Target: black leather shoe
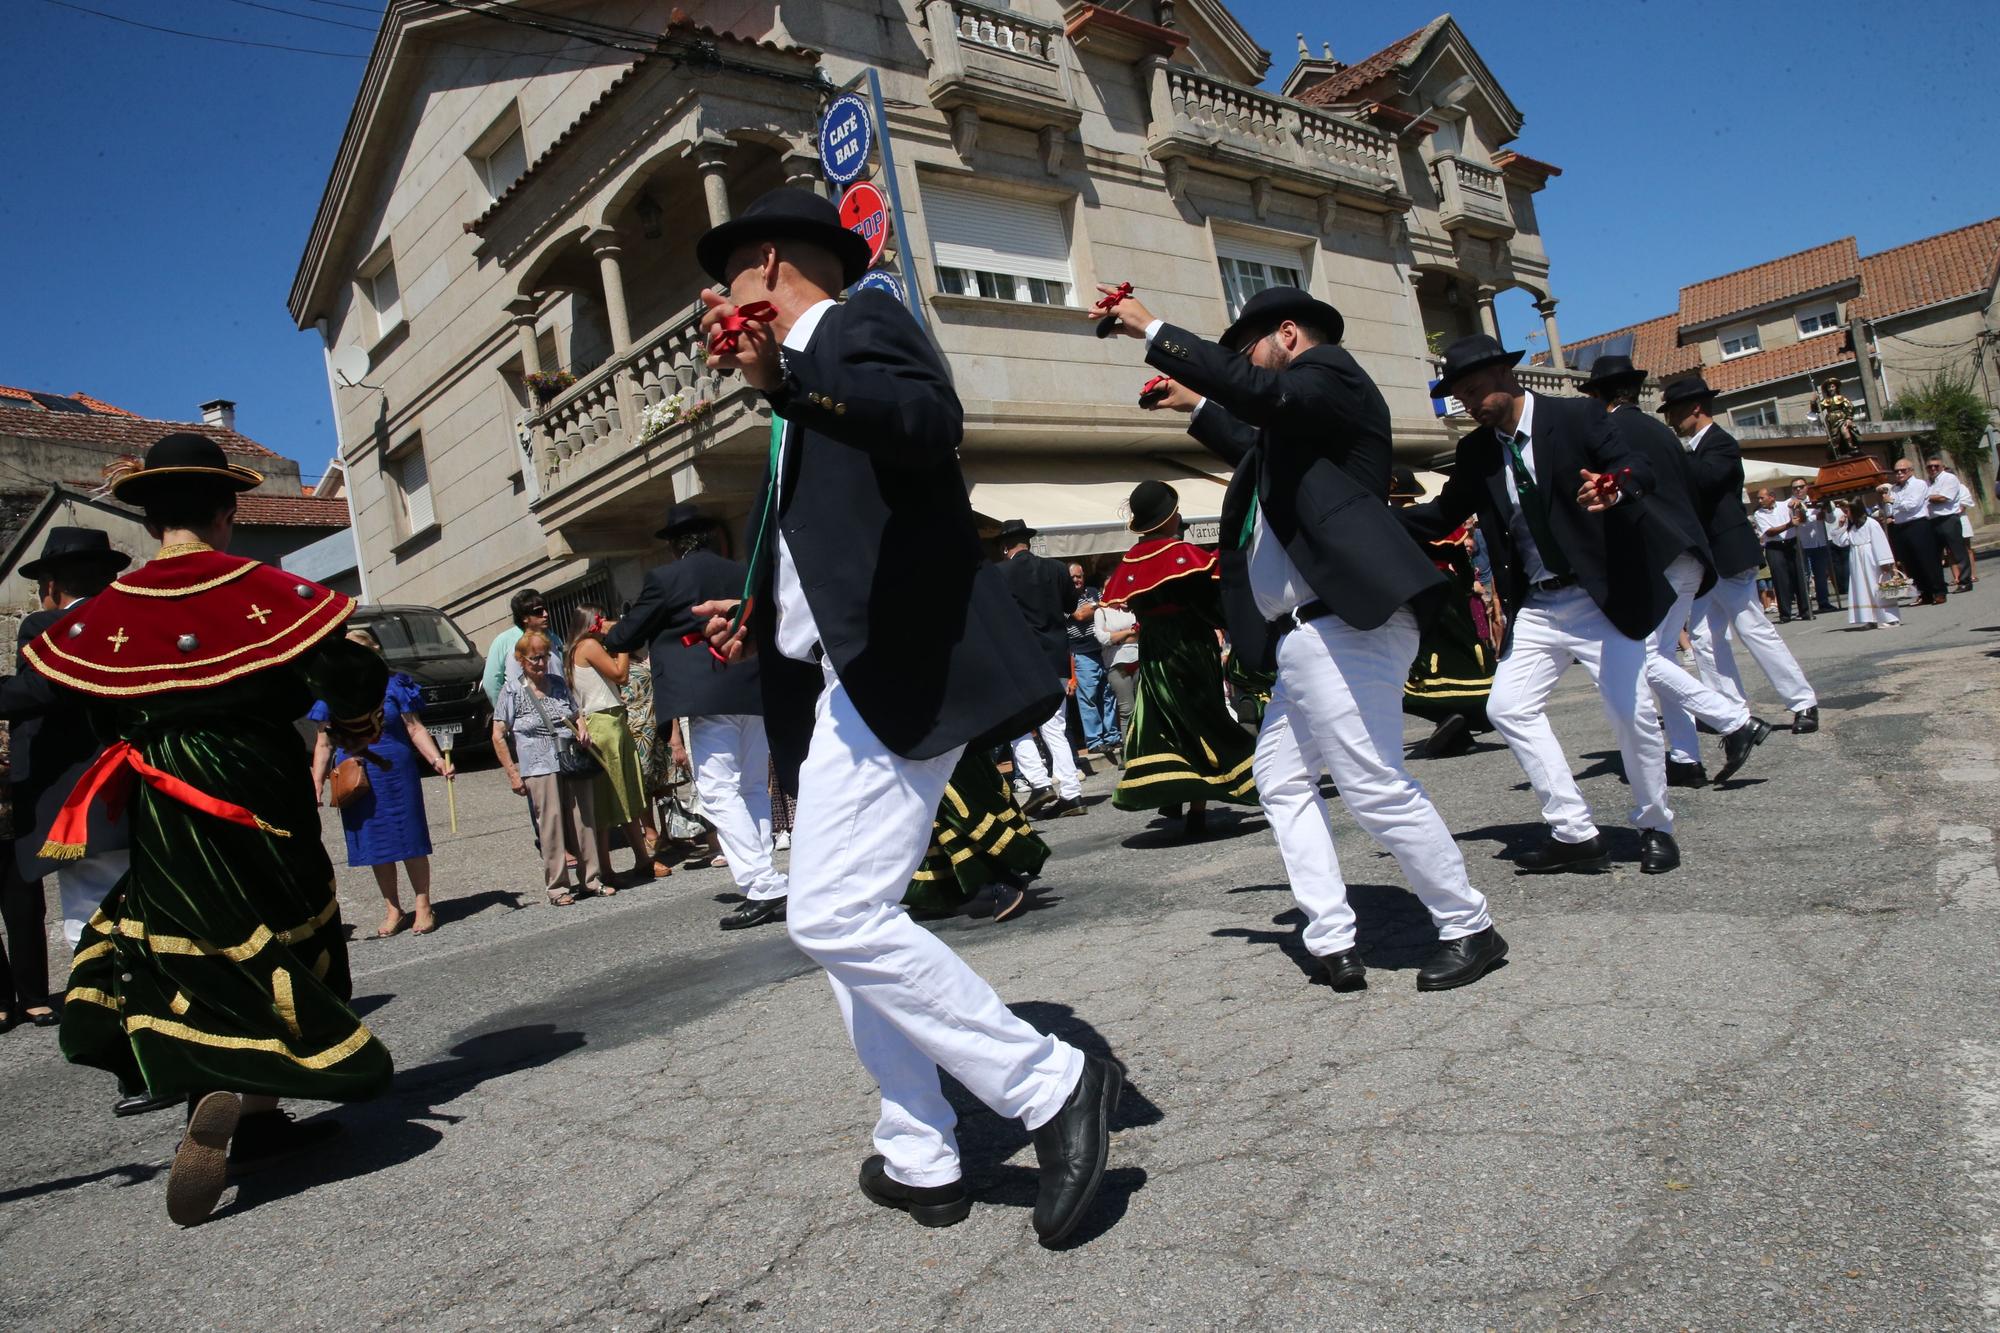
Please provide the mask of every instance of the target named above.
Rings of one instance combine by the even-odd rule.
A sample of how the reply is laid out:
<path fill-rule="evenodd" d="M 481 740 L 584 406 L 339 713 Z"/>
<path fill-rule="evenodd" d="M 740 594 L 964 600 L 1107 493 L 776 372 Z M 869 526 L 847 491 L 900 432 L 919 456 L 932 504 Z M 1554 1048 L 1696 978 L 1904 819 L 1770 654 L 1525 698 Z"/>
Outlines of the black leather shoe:
<path fill-rule="evenodd" d="M 1770 732 L 1769 725 L 1753 717 L 1747 723 L 1724 736 L 1725 763 L 1716 775 L 1716 782 L 1726 781 L 1742 768 L 1751 756 L 1753 750 L 1764 742 Z"/>
<path fill-rule="evenodd" d="M 1609 864 L 1609 855 L 1600 835 L 1595 835 L 1582 843 L 1565 843 L 1552 838 L 1545 846 L 1522 854 L 1515 862 L 1518 872 L 1539 874 L 1598 870 Z"/>
<path fill-rule="evenodd" d="M 1641 830 L 1639 863 L 1643 874 L 1662 874 L 1676 869 L 1681 863 L 1680 853 L 1672 835 L 1658 830 Z"/>
<path fill-rule="evenodd" d="M 165 1110 L 183 1105 L 186 1099 L 178 1096 L 156 1096 L 148 1092 L 142 1092 L 119 1098 L 113 1105 L 114 1116 L 129 1117 Z"/>
<path fill-rule="evenodd" d="M 1669 759 L 1666 763 L 1666 779 L 1668 787 L 1695 789 L 1705 787 L 1710 782 L 1702 764 L 1698 762 L 1684 763 Z"/>
<path fill-rule="evenodd" d="M 969 1213 L 971 1202 L 960 1180 L 943 1186 L 919 1187 L 902 1184 L 887 1175 L 885 1158 L 878 1154 L 866 1159 L 860 1169 L 859 1184 L 863 1194 L 878 1205 L 905 1210 L 919 1225 L 936 1228 L 948 1227 L 962 1221 Z"/>
<path fill-rule="evenodd" d="M 1022 807 L 1022 813 L 1032 816 L 1056 799 L 1053 789 L 1048 787 L 1034 788 Z"/>
<path fill-rule="evenodd" d="M 1085 816 L 1088 812 L 1080 797 L 1066 797 L 1057 800 L 1042 811 L 1040 817 L 1048 819 Z"/>
<path fill-rule="evenodd" d="M 1040 1170 L 1039 1190 L 1032 1221 L 1042 1245 L 1053 1247 L 1067 1237 L 1081 1221 L 1100 1186 L 1108 1157 L 1110 1112 L 1115 1108 L 1123 1085 L 1123 1071 L 1107 1060 L 1087 1056 L 1079 1082 L 1060 1111 L 1031 1134 Z"/>
<path fill-rule="evenodd" d="M 763 900 L 745 900 L 719 922 L 720 928 L 726 931 L 750 928 L 773 922 L 780 922 L 785 919 L 787 899 L 784 895 L 775 898 Z"/>
<path fill-rule="evenodd" d="M 1793 734 L 1807 734 L 1816 732 L 1819 728 L 1819 713 L 1816 705 L 1795 714 L 1792 728 Z"/>
<path fill-rule="evenodd" d="M 20 1021 L 39 1027 L 59 1026 L 61 1022 L 61 1014 L 59 1010 L 50 1009 L 40 1013 L 23 1013 Z"/>
<path fill-rule="evenodd" d="M 1493 926 L 1482 931 L 1442 943 L 1418 971 L 1417 990 L 1430 991 L 1459 987 L 1476 981 L 1506 957 L 1508 945 Z"/>
<path fill-rule="evenodd" d="M 1322 957 L 1318 960 L 1330 987 L 1337 992 L 1351 992 L 1367 989 L 1366 970 L 1357 948 L 1351 947 L 1346 950 Z"/>
<path fill-rule="evenodd" d="M 1463 714 L 1451 714 L 1438 724 L 1423 746 L 1424 757 L 1431 759 L 1449 757 L 1464 753 L 1472 743 L 1471 727 Z"/>

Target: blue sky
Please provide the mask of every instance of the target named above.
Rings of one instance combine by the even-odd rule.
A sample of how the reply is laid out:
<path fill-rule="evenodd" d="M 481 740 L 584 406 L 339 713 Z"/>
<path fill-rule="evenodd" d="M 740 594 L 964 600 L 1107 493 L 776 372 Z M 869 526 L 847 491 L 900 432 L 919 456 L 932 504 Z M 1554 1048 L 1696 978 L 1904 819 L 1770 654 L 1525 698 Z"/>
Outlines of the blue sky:
<path fill-rule="evenodd" d="M 2000 4 L 1993 0 L 1785 3 L 1767 0 L 1523 4 L 1482 0 L 1454 12 L 1528 121 L 1516 147 L 1565 169 L 1538 200 L 1566 340 L 1670 311 L 1680 285 L 1851 233 L 1865 253 L 2000 213 L 2000 141 L 1991 104 L 1991 55 L 2000 48 Z M 318 338 L 292 330 L 285 299 L 359 77 L 362 61 L 220 45 L 134 29 L 37 0 L 9 4 L 9 153 L 0 195 L 0 251 L 9 258 L 5 320 L 0 318 L 0 384 L 94 394 L 147 415 L 186 419 L 208 397 L 236 398 L 241 429 L 318 474 L 334 447 Z M 93 9 L 239 39 L 365 53 L 371 40 L 357 0 L 263 0 L 332 22 L 315 22 L 232 0 L 75 0 Z M 1236 0 L 1232 7 L 1274 56 L 1273 85 L 1293 63 L 1296 31 L 1353 62 L 1444 12 L 1433 3 Z M 1522 292 L 1500 302 L 1510 341 L 1540 328 Z"/>

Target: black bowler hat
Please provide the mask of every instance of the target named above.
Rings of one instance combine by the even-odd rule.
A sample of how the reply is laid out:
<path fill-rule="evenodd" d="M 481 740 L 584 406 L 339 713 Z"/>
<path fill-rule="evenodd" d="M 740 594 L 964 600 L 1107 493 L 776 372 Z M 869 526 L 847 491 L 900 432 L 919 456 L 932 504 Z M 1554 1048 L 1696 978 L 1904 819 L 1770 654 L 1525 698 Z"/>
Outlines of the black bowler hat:
<path fill-rule="evenodd" d="M 1237 318 L 1223 333 L 1219 343 L 1227 350 L 1237 352 L 1274 330 L 1284 321 L 1293 320 L 1319 330 L 1328 343 L 1338 344 L 1344 333 L 1344 319 L 1334 307 L 1295 287 L 1279 286 L 1263 289 L 1245 302 Z"/>
<path fill-rule="evenodd" d="M 818 195 L 799 187 L 778 187 L 761 196 L 737 217 L 710 229 L 695 244 L 699 264 L 717 283 L 726 283 L 730 276 L 723 271 L 730 255 L 740 246 L 763 240 L 793 239 L 806 241 L 827 250 L 839 259 L 843 269 L 842 287 L 850 286 L 864 276 L 872 260 L 870 244 L 857 233 L 841 226 L 837 206 Z"/>
<path fill-rule="evenodd" d="M 1664 414 L 1668 408 L 1683 402 L 1698 401 L 1706 403 L 1714 399 L 1719 391 L 1711 389 L 1700 375 L 1690 375 L 1674 381 L 1664 388 L 1661 402 L 1657 410 Z"/>
<path fill-rule="evenodd" d="M 63 566 L 96 567 L 115 573 L 130 565 L 130 556 L 112 549 L 106 533 L 98 530 L 64 526 L 49 529 L 40 557 L 19 567 L 19 573 L 33 581 L 57 576 Z"/>
<path fill-rule="evenodd" d="M 1422 499 L 1423 492 L 1412 469 L 1406 466 L 1394 466 L 1392 470 L 1389 491 L 1389 499 L 1409 498 Z"/>
<path fill-rule="evenodd" d="M 714 520 L 703 514 L 698 507 L 690 503 L 676 503 L 668 510 L 666 525 L 654 534 L 656 538 L 671 540 L 686 532 L 712 524 Z"/>
<path fill-rule="evenodd" d="M 1003 521 L 1000 526 L 998 536 L 1003 549 L 1014 544 L 1030 542 L 1037 534 L 1037 530 L 1025 524 L 1023 520 L 1016 518 L 1011 518 Z"/>
<path fill-rule="evenodd" d="M 1138 534 L 1150 534 L 1167 523 L 1178 512 L 1179 498 L 1174 488 L 1164 482 L 1149 479 L 1138 484 L 1129 497 L 1127 506 L 1130 512 L 1129 529 Z"/>
<path fill-rule="evenodd" d="M 1523 360 L 1524 352 L 1505 350 L 1497 339 L 1484 334 L 1474 334 L 1457 339 L 1445 349 L 1444 366 L 1436 392 L 1441 396 L 1450 394 L 1455 381 L 1467 374 L 1490 365 L 1501 364 L 1511 367 Z"/>
<path fill-rule="evenodd" d="M 1612 354 L 1598 357 L 1592 364 L 1590 376 L 1578 386 L 1583 392 L 1588 393 L 1598 390 L 1608 390 L 1621 386 L 1642 381 L 1646 372 L 1634 367 L 1628 356 Z"/>
<path fill-rule="evenodd" d="M 185 431 L 166 435 L 149 448 L 142 466 L 123 472 L 110 482 L 111 493 L 115 499 L 142 507 L 163 490 L 183 481 L 202 480 L 213 483 L 218 482 L 233 491 L 248 491 L 264 481 L 264 474 L 230 462 L 220 445 L 206 436 Z"/>

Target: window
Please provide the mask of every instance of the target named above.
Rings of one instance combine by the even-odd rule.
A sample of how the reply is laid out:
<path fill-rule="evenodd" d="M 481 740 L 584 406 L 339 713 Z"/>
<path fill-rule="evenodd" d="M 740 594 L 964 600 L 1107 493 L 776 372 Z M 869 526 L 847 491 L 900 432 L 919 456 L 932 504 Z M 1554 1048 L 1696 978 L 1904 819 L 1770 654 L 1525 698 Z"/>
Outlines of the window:
<path fill-rule="evenodd" d="M 1761 341 L 1757 326 L 1746 325 L 1733 329 L 1723 330 L 1719 335 L 1723 358 L 1728 359 L 1761 350 Z"/>
<path fill-rule="evenodd" d="M 1738 427 L 1752 427 L 1775 426 L 1779 420 L 1776 400 L 1768 400 L 1763 402 L 1732 409 L 1730 413 L 1731 425 Z"/>
<path fill-rule="evenodd" d="M 387 470 L 400 503 L 401 536 L 407 538 L 420 534 L 436 525 L 426 461 L 420 438 L 414 437 L 388 459 Z"/>
<path fill-rule="evenodd" d="M 1217 236 L 1218 259 L 1229 318 L 1233 320 L 1250 297 L 1270 287 L 1287 286 L 1303 288 L 1305 284 L 1301 249 L 1235 236 Z"/>
<path fill-rule="evenodd" d="M 524 174 L 527 164 L 525 143 L 518 106 L 511 104 L 474 142 L 467 154 L 489 199 L 496 199 Z"/>
<path fill-rule="evenodd" d="M 1798 329 L 1801 338 L 1809 337 L 1832 332 L 1840 328 L 1837 305 L 1829 301 L 1823 305 L 1800 311 L 1797 316 Z"/>
<path fill-rule="evenodd" d="M 1049 201 L 1015 198 L 932 183 L 923 189 L 924 208 L 932 238 L 939 290 L 944 293 L 1055 306 L 1070 306 L 1073 287 L 1066 230 L 1060 208 Z"/>
<path fill-rule="evenodd" d="M 391 251 L 386 242 L 362 269 L 358 281 L 363 298 L 372 313 L 374 339 L 378 341 L 388 336 L 403 321 L 398 281 Z"/>

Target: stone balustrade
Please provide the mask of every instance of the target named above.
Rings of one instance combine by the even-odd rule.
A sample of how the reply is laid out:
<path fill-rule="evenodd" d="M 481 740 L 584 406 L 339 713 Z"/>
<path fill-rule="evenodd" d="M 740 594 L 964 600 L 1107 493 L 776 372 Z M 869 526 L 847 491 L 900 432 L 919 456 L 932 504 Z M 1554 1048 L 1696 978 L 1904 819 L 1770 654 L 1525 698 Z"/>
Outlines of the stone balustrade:
<path fill-rule="evenodd" d="M 1448 230 L 1466 230 L 1475 235 L 1495 239 L 1506 239 L 1513 235 L 1516 230 L 1501 174 L 1451 155 L 1438 157 L 1432 164 L 1433 176 L 1438 189 L 1440 222 Z"/>
<path fill-rule="evenodd" d="M 1053 63 L 1061 30 L 1058 25 L 1043 23 L 1005 9 L 974 3 L 969 0 L 945 0 L 934 7 L 949 12 L 949 26 L 960 42 L 1009 53 L 1042 63 Z"/>
<path fill-rule="evenodd" d="M 1369 127 L 1323 110 L 1162 60 L 1154 60 L 1151 71 L 1150 108 L 1152 122 L 1149 151 L 1158 160 L 1189 159 L 1206 168 L 1240 176 L 1280 178 L 1294 188 L 1329 193 L 1342 186 L 1382 199 L 1400 195 L 1393 145 L 1387 137 Z"/>

